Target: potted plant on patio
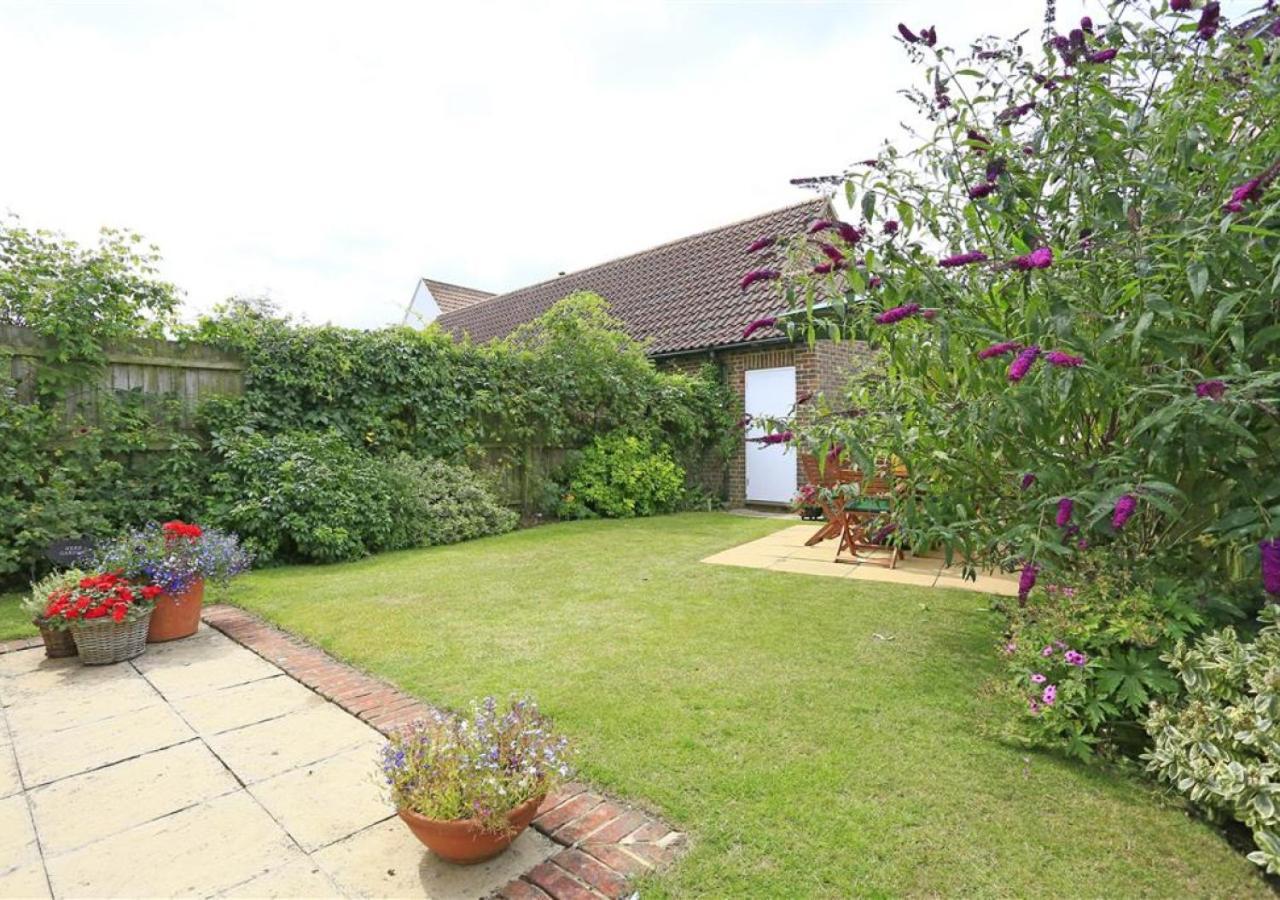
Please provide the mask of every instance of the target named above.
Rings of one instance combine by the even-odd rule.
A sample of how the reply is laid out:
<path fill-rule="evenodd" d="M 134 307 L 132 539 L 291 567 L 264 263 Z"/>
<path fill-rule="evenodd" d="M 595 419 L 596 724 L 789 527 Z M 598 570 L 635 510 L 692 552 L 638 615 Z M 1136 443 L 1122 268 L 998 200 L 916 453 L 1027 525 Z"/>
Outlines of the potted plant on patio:
<path fill-rule="evenodd" d="M 251 556 L 241 547 L 237 536 L 217 529 L 203 529 L 198 525 L 174 520 L 163 524 L 151 523 L 103 545 L 94 556 L 97 566 L 107 570 L 122 570 L 128 577 L 158 585 L 163 592 L 157 598 L 147 637 L 149 643 L 165 642 L 189 636 L 198 630 L 206 580 L 225 585 L 231 578 L 250 568 Z"/>
<path fill-rule="evenodd" d="M 73 588 L 86 575 L 81 569 L 71 569 L 53 573 L 33 584 L 31 593 L 23 600 L 23 608 L 39 631 L 44 642 L 46 658 L 63 658 L 77 655 L 77 650 L 66 619 L 58 616 L 48 617 L 49 598 L 52 594 Z"/>
<path fill-rule="evenodd" d="M 468 716 L 440 712 L 391 736 L 382 752 L 382 770 L 399 816 L 422 843 L 446 861 L 464 864 L 479 863 L 497 856 L 531 823 L 544 796 L 570 774 L 568 741 L 554 732 L 531 699 L 512 699 L 505 710 L 499 710 L 493 697 L 474 704 Z"/>
<path fill-rule="evenodd" d="M 89 665 L 110 664 L 138 657 L 145 649 L 146 635 L 155 599 L 161 592 L 160 586 L 134 584 L 117 571 L 88 575 L 71 585 L 51 592 L 43 616 L 48 621 L 61 620 L 71 632 L 82 663 Z"/>

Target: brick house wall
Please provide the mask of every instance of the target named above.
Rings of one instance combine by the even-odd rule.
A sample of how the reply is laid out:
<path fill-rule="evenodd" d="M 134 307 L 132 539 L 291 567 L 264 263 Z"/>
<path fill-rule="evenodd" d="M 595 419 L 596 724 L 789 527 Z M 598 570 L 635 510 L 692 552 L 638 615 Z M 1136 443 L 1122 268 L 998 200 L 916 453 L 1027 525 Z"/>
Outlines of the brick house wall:
<path fill-rule="evenodd" d="M 658 359 L 657 363 L 662 369 L 694 374 L 710 360 L 720 367 L 724 380 L 737 399 L 737 413 L 742 411 L 745 394 L 745 374 L 747 370 L 795 366 L 797 396 L 824 394 L 833 400 L 844 387 L 853 372 L 869 361 L 871 352 L 861 343 L 821 340 L 811 347 L 803 344 L 751 347 L 683 355 Z M 739 441 L 728 465 L 724 480 L 724 497 L 732 508 L 746 505 L 746 462 L 744 442 Z M 803 483 L 797 458 L 796 485 Z M 707 483 L 709 472 L 704 474 L 703 483 Z"/>

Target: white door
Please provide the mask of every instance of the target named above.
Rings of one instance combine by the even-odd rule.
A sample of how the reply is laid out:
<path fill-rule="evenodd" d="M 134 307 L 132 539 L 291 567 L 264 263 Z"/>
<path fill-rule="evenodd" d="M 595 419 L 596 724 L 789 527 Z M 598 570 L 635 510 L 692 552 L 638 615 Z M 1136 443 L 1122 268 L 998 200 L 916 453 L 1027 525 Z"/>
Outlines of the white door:
<path fill-rule="evenodd" d="M 784 444 L 768 445 L 746 440 L 746 499 L 750 502 L 789 503 L 797 488 L 795 452 L 791 446 Z M 767 368 L 745 371 L 745 411 L 753 420 L 747 431 L 746 438 L 759 437 L 766 432 L 754 422 L 759 417 L 784 417 L 792 415 L 796 397 L 794 367 Z"/>

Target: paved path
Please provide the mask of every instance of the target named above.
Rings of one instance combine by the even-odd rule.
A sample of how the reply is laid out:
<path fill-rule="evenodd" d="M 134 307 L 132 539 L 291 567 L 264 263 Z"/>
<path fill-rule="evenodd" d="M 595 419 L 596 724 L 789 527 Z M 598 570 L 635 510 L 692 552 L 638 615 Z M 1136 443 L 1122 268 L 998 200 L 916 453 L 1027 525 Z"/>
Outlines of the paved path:
<path fill-rule="evenodd" d="M 564 848 L 535 829 L 528 830 L 498 860 L 475 867 L 452 866 L 427 853 L 392 814 L 376 778 L 376 752 L 383 739 L 373 727 L 284 674 L 281 669 L 212 628 L 203 627 L 196 637 L 156 646 L 134 661 L 107 667 L 83 667 L 77 659 L 47 661 L 41 648 L 0 654 L 0 897 L 141 897 L 166 896 L 279 897 L 394 896 L 479 897 L 495 891 Z"/>
<path fill-rule="evenodd" d="M 714 554 L 701 561 L 706 563 L 766 569 L 776 571 L 925 587 L 942 587 L 1008 596 L 1017 596 L 1018 576 L 1001 573 L 979 573 L 975 580 L 965 580 L 961 566 L 946 567 L 943 559 L 937 556 L 911 557 L 899 561 L 894 569 L 872 563 L 849 564 L 834 562 L 838 541 L 834 538 L 808 548 L 805 543 L 822 525 L 816 522 L 782 529 L 767 536 Z"/>

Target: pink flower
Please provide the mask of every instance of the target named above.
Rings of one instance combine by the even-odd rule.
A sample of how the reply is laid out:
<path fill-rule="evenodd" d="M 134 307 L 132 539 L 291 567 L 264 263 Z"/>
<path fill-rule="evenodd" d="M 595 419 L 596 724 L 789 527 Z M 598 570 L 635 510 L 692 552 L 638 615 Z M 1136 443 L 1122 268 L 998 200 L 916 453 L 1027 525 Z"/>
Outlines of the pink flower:
<path fill-rule="evenodd" d="M 1064 654 L 1065 661 L 1070 665 L 1078 667 L 1082 667 L 1086 665 L 1087 661 L 1087 657 L 1083 654 L 1074 650 L 1067 650 Z"/>
<path fill-rule="evenodd" d="M 1050 684 L 1044 688 L 1041 699 L 1046 706 L 1052 706 L 1056 699 L 1057 690 L 1055 685 Z"/>
<path fill-rule="evenodd" d="M 1040 673 L 1035 673 L 1030 676 L 1031 683 L 1039 684 L 1044 684 L 1047 680 L 1046 676 Z"/>
<path fill-rule="evenodd" d="M 1055 648 L 1050 644 L 1044 647 L 1041 652 L 1041 656 L 1044 658 L 1048 658 L 1054 655 Z"/>
<path fill-rule="evenodd" d="M 777 270 L 773 269 L 758 269 L 749 272 L 744 275 L 740 283 L 741 290 L 745 291 L 757 282 L 775 280 L 781 277 L 781 273 Z"/>
<path fill-rule="evenodd" d="M 744 330 L 742 334 L 743 341 L 748 338 L 757 330 L 774 326 L 777 322 L 777 317 L 764 317 L 752 321 Z"/>

